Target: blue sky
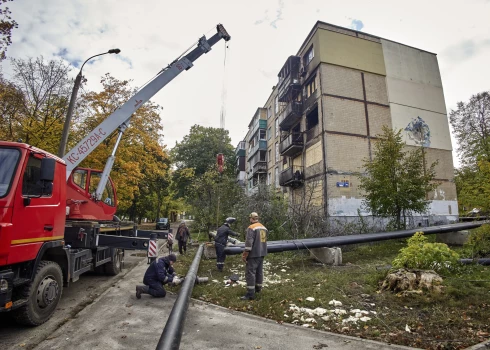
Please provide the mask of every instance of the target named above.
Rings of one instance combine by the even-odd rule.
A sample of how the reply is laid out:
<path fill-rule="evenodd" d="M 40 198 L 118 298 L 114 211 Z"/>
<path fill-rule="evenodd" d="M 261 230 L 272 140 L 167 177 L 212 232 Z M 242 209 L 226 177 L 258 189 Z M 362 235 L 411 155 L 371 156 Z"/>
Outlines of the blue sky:
<path fill-rule="evenodd" d="M 217 0 L 180 2 L 143 0 L 137 2 L 125 0 L 14 0 L 9 6 L 20 27 L 13 32 L 12 45 L 6 54 L 10 57 L 22 58 L 42 56 L 46 59 L 61 58 L 77 68 L 87 57 L 118 47 L 123 51 L 118 55 L 105 55 L 92 61 L 84 67 L 88 88 L 96 91 L 101 89 L 100 77 L 108 72 L 120 80 L 132 80 L 135 87 L 141 86 L 184 51 L 202 35 L 212 36 L 216 23 L 223 23 L 232 37 L 227 49 L 221 42 L 209 53 L 196 61 L 193 68 L 182 74 L 151 99 L 163 107 L 162 114 L 165 144 L 170 148 L 185 135 L 193 124 L 220 127 L 220 112 L 223 104 L 226 110 L 226 126 L 235 146 L 245 135 L 249 122 L 257 108 L 264 104 L 277 80 L 277 74 L 288 56 L 296 53 L 301 44 L 317 20 L 355 29 L 432 52 L 437 53 L 448 112 L 455 107 L 458 101 L 467 101 L 471 95 L 489 89 L 490 75 L 490 0 L 444 1 L 393 1 L 269 0 L 255 1 Z M 8 62 L 2 62 L 2 71 L 9 77 Z M 75 67 L 71 72 L 74 77 L 79 71 Z M 227 88 L 224 95 L 222 90 L 223 84 Z"/>

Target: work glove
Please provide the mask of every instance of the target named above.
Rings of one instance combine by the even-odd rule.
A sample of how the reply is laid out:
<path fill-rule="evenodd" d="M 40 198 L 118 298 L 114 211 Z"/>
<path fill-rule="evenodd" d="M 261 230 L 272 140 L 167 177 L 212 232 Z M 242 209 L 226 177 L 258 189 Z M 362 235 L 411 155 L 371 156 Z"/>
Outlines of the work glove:
<path fill-rule="evenodd" d="M 242 254 L 242 260 L 243 262 L 247 262 L 248 254 L 249 256 L 249 251 L 244 251 Z"/>

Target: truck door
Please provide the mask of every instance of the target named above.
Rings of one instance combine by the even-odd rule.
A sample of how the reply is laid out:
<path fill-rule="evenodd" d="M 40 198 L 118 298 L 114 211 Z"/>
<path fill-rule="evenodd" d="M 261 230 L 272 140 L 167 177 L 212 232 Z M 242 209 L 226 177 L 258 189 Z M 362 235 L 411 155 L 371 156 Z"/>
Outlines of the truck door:
<path fill-rule="evenodd" d="M 11 242 L 12 246 L 35 244 L 56 239 L 63 239 L 64 227 L 64 203 L 62 208 L 60 208 L 60 188 L 61 182 L 56 178 L 53 183 L 44 183 L 40 180 L 41 170 L 41 160 L 43 155 L 31 153 L 28 158 L 24 170 L 22 180 L 18 183 L 17 193 L 22 195 L 17 195 L 15 206 L 13 224 L 15 228 Z M 29 247 L 23 247 L 30 251 Z M 55 167 L 59 167 L 58 163 Z"/>

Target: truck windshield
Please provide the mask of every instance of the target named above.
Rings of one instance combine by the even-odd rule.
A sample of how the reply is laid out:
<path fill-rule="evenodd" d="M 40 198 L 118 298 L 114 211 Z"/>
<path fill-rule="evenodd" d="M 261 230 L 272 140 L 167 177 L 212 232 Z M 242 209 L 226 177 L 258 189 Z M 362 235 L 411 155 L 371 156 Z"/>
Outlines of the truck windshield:
<path fill-rule="evenodd" d="M 11 186 L 13 175 L 15 172 L 19 159 L 20 153 L 17 149 L 9 148 L 0 148 L 0 198 L 5 197 L 8 193 Z"/>

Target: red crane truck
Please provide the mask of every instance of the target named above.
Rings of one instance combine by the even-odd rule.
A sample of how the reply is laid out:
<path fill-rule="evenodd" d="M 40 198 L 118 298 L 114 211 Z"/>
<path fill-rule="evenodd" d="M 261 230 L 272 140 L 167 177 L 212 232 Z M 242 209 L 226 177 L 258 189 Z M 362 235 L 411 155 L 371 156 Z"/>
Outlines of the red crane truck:
<path fill-rule="evenodd" d="M 76 281 L 83 272 L 97 271 L 112 275 L 118 274 L 123 262 L 125 249 L 148 249 L 148 239 L 139 237 L 134 223 L 119 221 L 115 215 L 117 207 L 117 198 L 113 183 L 109 176 L 117 147 L 124 131 L 129 125 L 131 115 L 161 89 L 183 71 L 192 67 L 192 63 L 221 39 L 227 41 L 231 38 L 220 23 L 216 33 L 209 40 L 204 36 L 200 38 L 196 47 L 186 55 L 180 57 L 159 72 L 157 76 L 106 119 L 62 158 L 27 144 L 0 141 L 0 312 L 11 312 L 19 323 L 29 325 L 40 325 L 49 319 L 54 312 L 61 297 L 63 286 Z M 116 144 L 103 172 L 77 166 L 96 146 L 118 128 L 119 132 Z"/>

